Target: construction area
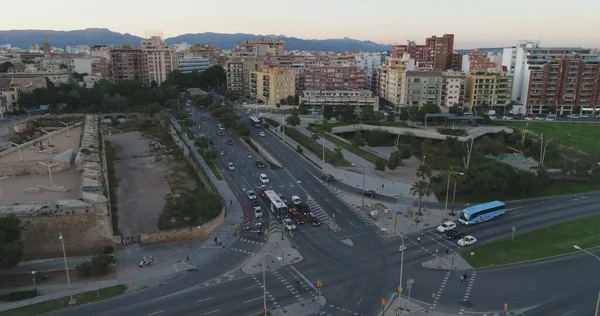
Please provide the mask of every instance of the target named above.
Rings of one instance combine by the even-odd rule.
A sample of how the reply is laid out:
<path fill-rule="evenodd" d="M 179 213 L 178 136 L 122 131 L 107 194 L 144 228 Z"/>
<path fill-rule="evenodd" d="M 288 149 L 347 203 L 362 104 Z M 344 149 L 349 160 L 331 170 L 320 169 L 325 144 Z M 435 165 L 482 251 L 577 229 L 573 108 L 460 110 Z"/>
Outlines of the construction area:
<path fill-rule="evenodd" d="M 92 115 L 69 116 L 38 117 L 9 127 L 9 133 L 11 148 L 0 152 L 0 215 L 14 213 L 20 218 L 23 226 L 24 258 L 53 257 L 62 253 L 60 242 L 58 235 L 62 234 L 66 249 L 71 255 L 91 253 L 103 245 L 113 243 L 108 200 L 104 193 L 106 180 L 103 165 L 103 149 L 99 132 L 99 117 Z"/>

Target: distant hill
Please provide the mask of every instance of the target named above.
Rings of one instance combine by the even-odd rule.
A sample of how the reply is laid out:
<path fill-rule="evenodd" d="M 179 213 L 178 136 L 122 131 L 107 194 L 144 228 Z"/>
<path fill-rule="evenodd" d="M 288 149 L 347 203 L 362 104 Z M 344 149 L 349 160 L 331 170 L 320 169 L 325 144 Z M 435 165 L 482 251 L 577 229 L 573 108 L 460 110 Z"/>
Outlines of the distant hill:
<path fill-rule="evenodd" d="M 377 44 L 371 41 L 362 41 L 348 38 L 317 40 L 309 40 L 279 35 L 265 35 L 245 34 L 199 33 L 197 34 L 186 34 L 166 39 L 167 44 L 176 44 L 182 42 L 204 44 L 212 43 L 217 47 L 224 49 L 230 49 L 244 40 L 250 40 L 264 38 L 285 40 L 285 50 L 308 50 L 342 52 L 347 51 L 352 52 L 365 51 L 380 52 L 390 50 L 392 45 Z M 35 44 L 42 45 L 44 37 L 48 38 L 52 46 L 57 47 L 83 45 L 106 44 L 121 45 L 125 44 L 140 45 L 142 38 L 134 35 L 114 32 L 104 28 L 89 28 L 84 30 L 65 31 L 43 30 L 16 30 L 0 31 L 0 44 L 7 44 L 26 49 Z"/>

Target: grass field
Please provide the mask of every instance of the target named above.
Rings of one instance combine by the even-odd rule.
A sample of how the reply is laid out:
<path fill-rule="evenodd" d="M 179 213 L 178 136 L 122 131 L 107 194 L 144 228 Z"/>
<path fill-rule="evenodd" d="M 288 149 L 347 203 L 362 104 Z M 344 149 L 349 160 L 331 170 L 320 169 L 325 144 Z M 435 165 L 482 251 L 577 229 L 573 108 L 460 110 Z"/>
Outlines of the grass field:
<path fill-rule="evenodd" d="M 98 292 L 92 291 L 74 295 L 74 297 L 77 301 L 75 305 L 68 305 L 69 297 L 65 297 L 57 299 L 30 305 L 15 309 L 2 312 L 0 312 L 0 316 L 34 316 L 47 313 L 58 310 L 74 306 L 83 305 L 87 304 L 91 302 L 103 300 L 123 294 L 128 287 L 124 285 L 119 285 L 101 289 Z"/>
<path fill-rule="evenodd" d="M 513 121 L 498 121 L 499 124 L 507 126 L 524 128 L 527 123 L 527 129 L 539 135 L 543 133 L 545 139 L 551 139 L 556 142 L 563 145 L 576 148 L 594 155 L 600 155 L 600 124 L 596 123 L 584 123 L 562 122 L 535 122 Z"/>
<path fill-rule="evenodd" d="M 358 148 L 351 144 L 337 138 L 326 133 L 325 138 L 326 140 L 364 159 L 374 164 L 379 157 L 378 156 L 367 151 L 361 148 Z"/>
<path fill-rule="evenodd" d="M 467 249 L 461 252 L 461 256 L 467 260 L 474 267 L 483 267 L 513 263 L 570 253 L 576 251 L 572 245 L 577 245 L 584 249 L 594 247 L 600 245 L 600 215 L 568 222 L 521 234 L 515 236 L 514 241 L 509 238 L 492 242 L 487 244 Z M 475 253 L 472 259 L 470 255 L 471 251 Z"/>

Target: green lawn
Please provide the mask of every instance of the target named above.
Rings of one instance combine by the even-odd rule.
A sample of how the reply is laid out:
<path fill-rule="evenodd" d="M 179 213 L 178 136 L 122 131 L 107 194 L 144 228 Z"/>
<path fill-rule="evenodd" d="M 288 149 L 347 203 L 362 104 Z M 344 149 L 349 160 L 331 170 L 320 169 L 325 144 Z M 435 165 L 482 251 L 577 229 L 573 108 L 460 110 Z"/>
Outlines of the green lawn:
<path fill-rule="evenodd" d="M 518 235 L 512 240 L 508 238 L 464 250 L 461 252 L 461 256 L 467 260 L 473 267 L 483 267 L 513 263 L 559 255 L 576 251 L 572 245 L 577 245 L 585 249 L 600 245 L 600 216 L 594 216 L 552 226 Z M 476 253 L 471 260 L 470 252 L 472 252 Z"/>
<path fill-rule="evenodd" d="M 181 124 L 180 127 L 181 127 L 183 132 L 186 133 L 187 137 L 192 141 L 193 141 L 197 138 L 196 137 L 191 129 L 187 126 L 183 124 Z"/>
<path fill-rule="evenodd" d="M 205 160 L 205 161 L 215 176 L 218 180 L 222 180 L 223 179 L 221 175 L 216 166 L 212 160 L 208 159 L 209 160 Z"/>
<path fill-rule="evenodd" d="M 488 202 L 491 200 L 511 200 L 527 198 L 531 198 L 549 196 L 555 196 L 573 194 L 594 191 L 600 190 L 600 183 L 569 183 L 568 185 L 562 184 L 557 184 L 547 187 L 541 188 L 533 192 L 523 195 L 521 193 L 515 192 L 512 194 L 504 195 L 484 196 L 476 192 L 471 194 L 457 194 L 455 199 L 458 204 L 458 202 L 479 203 Z"/>
<path fill-rule="evenodd" d="M 527 123 L 527 129 L 539 135 L 543 133 L 545 139 L 551 139 L 556 142 L 563 145 L 576 148 L 594 155 L 600 155 L 600 124 L 594 123 L 551 122 L 534 122 L 512 121 L 497 121 L 501 125 L 524 128 Z"/>
<path fill-rule="evenodd" d="M 285 134 L 299 144 L 309 150 L 318 157 L 322 156 L 324 151 L 325 161 L 331 164 L 336 167 L 350 167 L 351 163 L 345 159 L 336 156 L 333 151 L 325 147 L 324 149 L 321 143 L 316 142 L 310 137 L 300 132 L 295 128 L 286 126 L 284 130 Z"/>
<path fill-rule="evenodd" d="M 331 142 L 337 146 L 342 148 L 374 164 L 379 157 L 378 156 L 360 148 L 358 148 L 351 144 L 328 134 L 325 135 L 325 139 Z"/>
<path fill-rule="evenodd" d="M 305 158 L 305 159 L 311 163 L 316 167 L 320 169 L 323 169 L 321 165 L 318 164 L 312 160 L 307 156 L 303 153 L 300 154 Z M 283 139 L 276 133 L 270 130 L 267 130 L 273 135 L 283 141 Z M 286 141 L 284 141 L 285 144 L 291 148 L 291 149 L 296 150 L 291 144 Z"/>
<path fill-rule="evenodd" d="M 0 312 L 0 316 L 34 316 L 74 306 L 87 304 L 91 302 L 98 301 L 121 295 L 126 291 L 127 286 L 123 285 L 109 287 L 98 290 L 99 296 L 98 298 L 96 290 L 75 295 L 73 297 L 77 300 L 76 305 L 68 305 L 69 297 L 65 297 L 35 304 L 26 306 L 19 308 L 6 311 Z"/>

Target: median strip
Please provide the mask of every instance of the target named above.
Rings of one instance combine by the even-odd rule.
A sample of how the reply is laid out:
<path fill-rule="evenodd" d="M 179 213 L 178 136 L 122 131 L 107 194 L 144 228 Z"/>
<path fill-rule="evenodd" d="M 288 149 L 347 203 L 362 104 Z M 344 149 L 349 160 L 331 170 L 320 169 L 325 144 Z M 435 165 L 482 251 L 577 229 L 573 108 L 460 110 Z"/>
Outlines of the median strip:
<path fill-rule="evenodd" d="M 578 251 L 572 247 L 577 245 L 584 249 L 588 248 L 592 248 L 600 245 L 600 216 L 594 216 L 586 218 L 579 219 L 569 222 L 555 225 L 517 235 L 512 239 L 511 237 L 461 251 L 461 255 L 472 267 L 486 267 L 523 262 L 566 254 Z"/>

